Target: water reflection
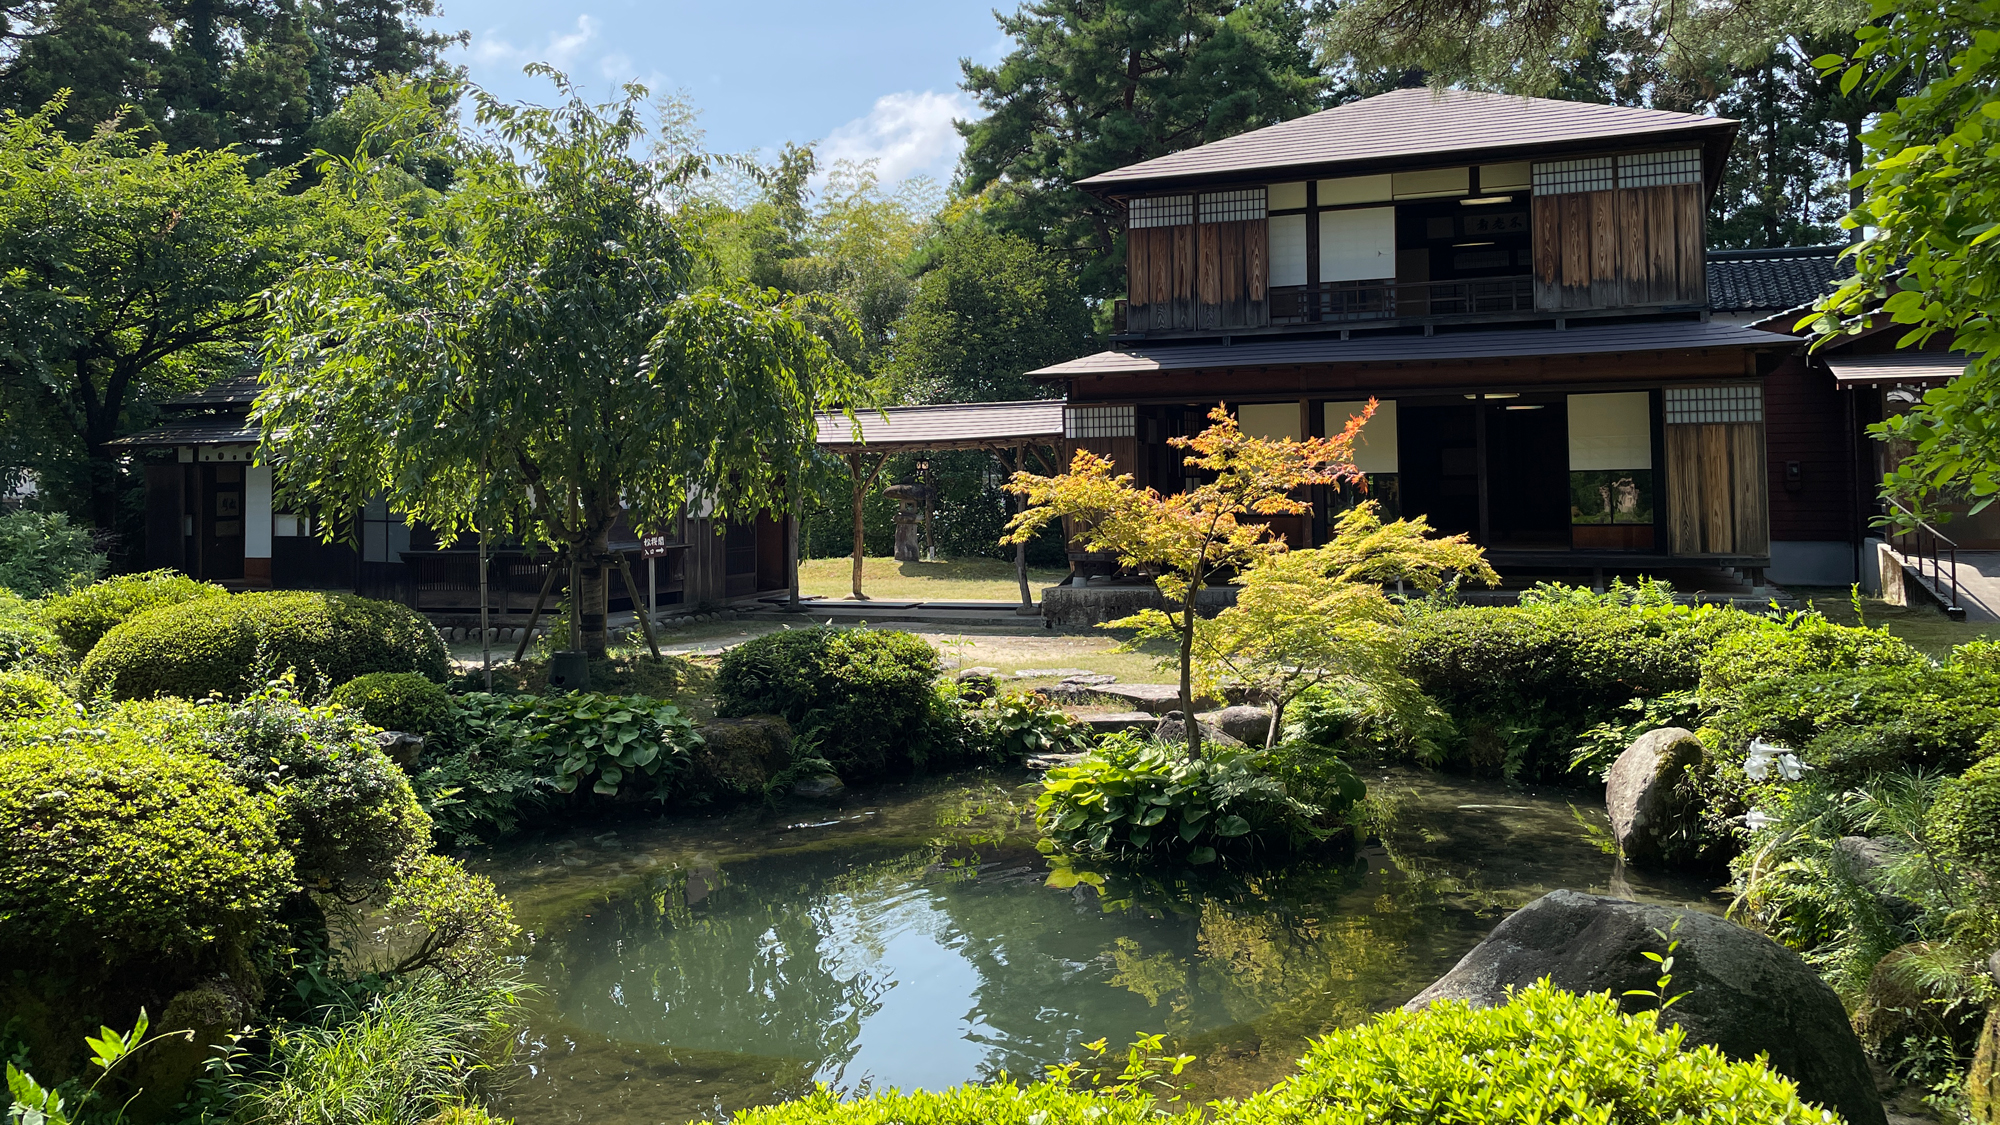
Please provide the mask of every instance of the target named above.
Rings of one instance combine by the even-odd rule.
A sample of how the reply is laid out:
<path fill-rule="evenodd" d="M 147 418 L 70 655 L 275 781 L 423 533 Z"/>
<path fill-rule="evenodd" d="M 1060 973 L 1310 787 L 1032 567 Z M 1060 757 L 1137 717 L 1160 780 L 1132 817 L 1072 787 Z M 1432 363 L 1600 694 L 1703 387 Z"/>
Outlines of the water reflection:
<path fill-rule="evenodd" d="M 1556 886 L 1609 891 L 1613 863 L 1596 844 L 1602 827 L 1564 798 L 1394 770 L 1371 780 L 1383 817 L 1380 843 L 1267 872 L 1094 872 L 1052 867 L 1034 848 L 1017 779 L 941 782 L 892 790 L 811 823 L 767 821 L 755 813 L 666 823 L 612 837 L 530 841 L 487 862 L 538 938 L 528 966 L 542 988 L 521 1054 L 531 1071 L 503 1108 L 521 1120 L 663 1121 L 710 1117 L 826 1082 L 841 1088 L 939 1087 L 1007 1072 L 1023 1076 L 1077 1055 L 1084 1041 L 1165 1030 L 1171 1049 L 1200 1057 L 1191 1074 L 1200 1097 L 1247 1092 L 1285 1073 L 1307 1039 L 1398 1004 L 1445 970 L 1509 910 Z M 1705 902 L 1700 885 L 1621 886 L 1638 897 Z"/>

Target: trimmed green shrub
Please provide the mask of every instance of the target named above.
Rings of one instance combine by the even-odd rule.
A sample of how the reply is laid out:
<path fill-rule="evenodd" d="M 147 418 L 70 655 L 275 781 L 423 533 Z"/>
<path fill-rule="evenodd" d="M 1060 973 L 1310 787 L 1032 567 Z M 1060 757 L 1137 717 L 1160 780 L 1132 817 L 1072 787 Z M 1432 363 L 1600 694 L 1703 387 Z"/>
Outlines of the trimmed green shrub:
<path fill-rule="evenodd" d="M 1976 763 L 1961 776 L 1944 783 L 1926 818 L 1927 833 L 1934 844 L 1947 855 L 1988 873 L 2000 873 L 2000 755 Z"/>
<path fill-rule="evenodd" d="M 71 522 L 65 514 L 19 511 L 0 516 L 0 587 L 26 598 L 38 598 L 71 590 L 95 579 L 105 569 L 106 558 L 96 551 L 90 531 Z"/>
<path fill-rule="evenodd" d="M 1408 625 L 1403 670 L 1449 714 L 1457 734 L 1446 742 L 1445 760 L 1506 776 L 1551 779 L 1570 774 L 1573 751 L 1582 732 L 1613 719 L 1630 699 L 1692 689 L 1701 678 L 1704 654 L 1723 637 L 1761 632 L 1765 622 L 1753 615 L 1710 607 L 1677 606 L 1666 600 L 1640 605 L 1611 605 L 1584 590 L 1581 597 L 1509 607 L 1474 607 L 1419 614 Z"/>
<path fill-rule="evenodd" d="M 290 670 L 333 687 L 370 672 L 413 672 L 441 682 L 448 671 L 447 648 L 435 628 L 419 614 L 403 606 L 341 594 L 287 591 L 236 595 L 225 600 L 191 602 L 150 610 L 108 631 L 82 662 L 81 685 L 86 696 L 136 700 L 164 694 L 198 699 L 213 693 L 233 699 L 245 695 L 260 681 Z"/>
<path fill-rule="evenodd" d="M 207 706 L 199 709 L 213 734 L 211 750 L 240 786 L 275 799 L 279 816 L 278 829 L 295 858 L 297 878 L 309 888 L 351 896 L 370 891 L 409 869 L 430 849 L 430 822 L 417 801 L 408 777 L 381 750 L 372 727 L 344 708 L 303 706 L 283 687 L 268 689 L 230 707 Z"/>
<path fill-rule="evenodd" d="M 0 672 L 0 722 L 72 712 L 72 701 L 57 685 L 41 677 L 26 672 Z"/>
<path fill-rule="evenodd" d="M 938 741 L 933 682 L 939 674 L 938 656 L 928 643 L 911 634 L 894 630 L 838 629 L 824 626 L 765 634 L 728 651 L 722 659 L 715 683 L 718 715 L 728 717 L 771 713 L 785 718 L 804 738 L 817 739 L 819 751 L 844 778 L 855 779 L 898 767 L 922 765 Z"/>
<path fill-rule="evenodd" d="M 2000 674 L 1950 667 L 1938 668 L 1925 661 L 1914 664 L 1885 663 L 1823 671 L 1795 670 L 1744 685 L 1733 693 L 1734 706 L 1707 721 L 1704 740 L 1727 761 L 1739 762 L 1752 737 L 1792 749 L 1828 784 L 1855 784 L 1873 774 L 1911 768 L 1957 771 L 1982 754 L 2000 723 Z"/>
<path fill-rule="evenodd" d="M 1523 1122 L 1620 1123 L 1694 1121 L 1767 1125 L 1825 1125 L 1837 1119 L 1798 1099 L 1794 1084 L 1759 1063 L 1730 1060 L 1712 1046 L 1689 1048 L 1680 1027 L 1660 1027 L 1653 1011 L 1625 1017 L 1609 994 L 1570 995 L 1543 982 L 1518 992 L 1507 1005 L 1475 1011 L 1460 1003 L 1438 1004 L 1421 1013 L 1389 1012 L 1363 1025 L 1334 1032 L 1310 1047 L 1294 1077 L 1240 1102 L 1224 1101 L 1177 1116 L 1141 1091 L 1115 1095 L 1072 1089 L 1066 1076 L 1022 1086 L 1012 1080 L 935 1091 L 891 1091 L 844 1100 L 824 1086 L 804 1098 L 739 1112 L 736 1125 L 1132 1125 L 1144 1122 L 1226 1125 L 1516 1125 Z"/>
<path fill-rule="evenodd" d="M 66 654 L 55 634 L 36 619 L 36 604 L 4 589 L 0 589 L 0 670 L 13 669 L 32 670 L 65 663 Z"/>
<path fill-rule="evenodd" d="M 1296 1077 L 1217 1115 L 1232 1125 L 1269 1125 L 1308 1121 L 1328 1123 L 1498 1125 L 1529 1121 L 1626 1122 L 1704 1121 L 1755 1122 L 1764 1125 L 1825 1125 L 1822 1110 L 1799 1101 L 1794 1084 L 1761 1064 L 1729 1060 L 1711 1045 L 1688 1049 L 1682 1028 L 1658 1026 L 1656 1011 L 1623 1016 L 1610 994 L 1571 995 L 1543 981 L 1517 993 L 1507 1005 L 1475 1010 L 1460 1002 L 1440 1003 L 1420 1013 L 1390 1012 L 1358 1027 L 1335 1032 L 1311 1046 Z"/>
<path fill-rule="evenodd" d="M 80 971 L 109 969 L 137 962 L 167 964 L 184 977 L 222 967 L 254 942 L 291 888 L 294 862 L 282 844 L 272 801 L 253 797 L 229 779 L 219 764 L 201 757 L 163 752 L 129 737 L 92 746 L 53 744 L 0 751 L 0 941 L 12 949 L 11 964 L 61 965 Z"/>
<path fill-rule="evenodd" d="M 438 684 L 415 672 L 377 672 L 361 675 L 334 689 L 328 702 L 354 711 L 370 724 L 383 730 L 413 732 L 430 735 L 444 729 L 451 720 L 453 711 L 450 697 Z"/>
<path fill-rule="evenodd" d="M 205 599 L 227 597 L 229 593 L 220 586 L 195 580 L 167 568 L 138 574 L 114 576 L 47 599 L 37 608 L 36 619 L 55 633 L 73 660 L 81 660 L 104 634 L 117 625 L 151 609 Z"/>
<path fill-rule="evenodd" d="M 1881 630 L 1835 625 L 1815 613 L 1796 613 L 1782 621 L 1763 621 L 1762 627 L 1721 637 L 1702 661 L 1700 689 L 1705 700 L 1717 701 L 1755 684 L 1802 674 L 1877 668 L 1928 668 L 1932 662 L 1913 646 Z"/>

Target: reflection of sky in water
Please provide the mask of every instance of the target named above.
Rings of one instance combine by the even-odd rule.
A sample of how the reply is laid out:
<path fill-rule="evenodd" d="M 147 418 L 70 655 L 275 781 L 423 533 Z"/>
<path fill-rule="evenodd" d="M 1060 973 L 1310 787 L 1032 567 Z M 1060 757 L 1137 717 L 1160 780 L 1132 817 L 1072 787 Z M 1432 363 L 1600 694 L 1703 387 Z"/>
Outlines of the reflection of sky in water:
<path fill-rule="evenodd" d="M 816 1078 L 837 1086 L 854 1086 L 866 1079 L 878 1088 L 888 1086 L 935 1088 L 954 1084 L 982 1072 L 991 1050 L 973 1038 L 993 1034 L 978 1010 L 979 971 L 962 953 L 964 942 L 953 934 L 951 923 L 922 888 L 906 887 L 879 900 L 835 895 L 823 901 L 817 912 L 823 920 L 821 951 L 835 975 L 869 979 L 877 1007 L 861 1019 L 855 1056 L 844 1065 L 824 1064 Z"/>
<path fill-rule="evenodd" d="M 1509 910 L 1558 885 L 1644 897 L 1680 897 L 1679 887 L 1628 884 L 1579 823 L 1568 795 L 1537 796 L 1495 785 L 1426 776 L 1395 802 L 1393 840 L 1235 881 L 1153 885 L 1113 876 L 1108 907 L 1094 891 L 1050 888 L 1043 859 L 1018 842 L 952 852 L 969 866 L 951 866 L 937 846 L 858 834 L 815 846 L 772 832 L 772 852 L 706 859 L 696 837 L 663 836 L 652 863 L 634 872 L 642 847 L 607 848 L 594 862 L 621 873 L 589 895 L 589 905 L 524 915 L 539 935 L 528 968 L 540 991 L 526 1055 L 538 1075 L 509 1097 L 509 1114 L 530 1125 L 559 1120 L 630 1125 L 719 1115 L 776 1096 L 778 1075 L 808 1075 L 841 1089 L 940 1088 L 1005 1072 L 1024 1079 L 1081 1054 L 1080 1044 L 1104 1036 L 1116 1051 L 1136 1033 L 1169 1032 L 1168 1048 L 1197 1054 L 1197 1099 L 1258 1089 L 1285 1071 L 1307 1039 L 1395 1006 L 1443 972 Z M 590 885 L 590 874 L 566 862 L 540 893 Z"/>

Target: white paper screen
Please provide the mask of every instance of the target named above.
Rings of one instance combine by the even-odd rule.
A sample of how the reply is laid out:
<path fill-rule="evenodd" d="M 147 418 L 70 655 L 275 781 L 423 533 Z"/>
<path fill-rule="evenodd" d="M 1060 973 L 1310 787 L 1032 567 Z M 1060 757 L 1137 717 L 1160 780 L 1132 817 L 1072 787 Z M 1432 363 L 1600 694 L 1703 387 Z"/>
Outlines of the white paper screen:
<path fill-rule="evenodd" d="M 1243 404 L 1237 410 L 1238 426 L 1246 436 L 1275 440 L 1282 439 L 1298 440 L 1300 436 L 1300 409 L 1297 402 L 1266 404 Z"/>
<path fill-rule="evenodd" d="M 1634 469 L 1650 469 L 1652 451 L 1649 394 L 1645 392 L 1569 395 L 1568 400 L 1569 466 L 1572 471 Z"/>
<path fill-rule="evenodd" d="M 1399 451 L 1396 400 L 1378 400 L 1376 411 L 1363 428 L 1354 445 L 1355 465 L 1365 473 L 1393 474 L 1399 472 Z M 1363 401 L 1325 403 L 1325 431 L 1328 437 L 1341 432 L 1351 418 L 1361 413 L 1367 404 Z"/>
<path fill-rule="evenodd" d="M 1269 218 L 1270 256 L 1270 286 L 1304 286 L 1307 282 L 1307 217 L 1303 215 L 1282 215 Z"/>
<path fill-rule="evenodd" d="M 1322 282 L 1386 279 L 1395 277 L 1395 209 L 1386 207 L 1324 212 L 1320 215 L 1320 277 Z"/>

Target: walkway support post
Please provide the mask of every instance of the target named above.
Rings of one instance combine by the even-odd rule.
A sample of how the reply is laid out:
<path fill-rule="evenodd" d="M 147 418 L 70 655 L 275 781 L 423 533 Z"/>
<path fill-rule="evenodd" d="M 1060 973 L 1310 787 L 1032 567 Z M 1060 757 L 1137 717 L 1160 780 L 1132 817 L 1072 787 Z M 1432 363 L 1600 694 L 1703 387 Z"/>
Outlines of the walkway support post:
<path fill-rule="evenodd" d="M 1027 542 L 1023 540 L 1015 544 L 1015 567 L 1023 609 L 1032 607 L 1033 601 L 1028 579 Z M 1016 471 L 1027 471 L 1027 446 L 1016 446 L 1014 465 Z M 1015 494 L 1014 507 L 1017 515 L 1026 510 L 1027 498 L 1024 494 Z"/>
<path fill-rule="evenodd" d="M 852 597 L 856 600 L 869 600 L 862 590 L 864 555 L 863 510 L 866 493 L 886 462 L 886 454 L 875 456 L 873 467 L 864 475 L 863 468 L 868 456 L 858 452 L 849 454 L 848 460 L 853 483 L 852 502 Z"/>

